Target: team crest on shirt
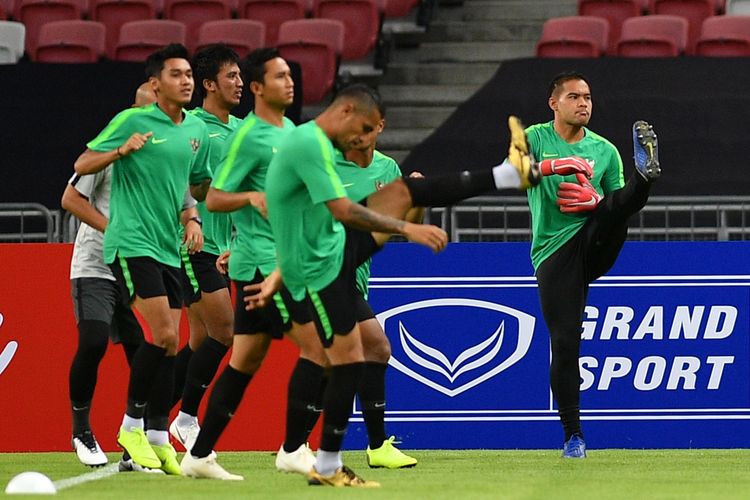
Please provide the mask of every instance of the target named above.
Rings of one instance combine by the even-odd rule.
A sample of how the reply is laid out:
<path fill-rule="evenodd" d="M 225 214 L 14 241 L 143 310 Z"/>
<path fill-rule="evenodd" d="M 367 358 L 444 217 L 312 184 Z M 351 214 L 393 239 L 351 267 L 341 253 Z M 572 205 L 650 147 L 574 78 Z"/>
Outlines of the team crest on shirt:
<path fill-rule="evenodd" d="M 196 153 L 200 147 L 200 140 L 199 140 L 196 138 L 191 138 L 190 141 L 190 143 L 193 153 Z"/>

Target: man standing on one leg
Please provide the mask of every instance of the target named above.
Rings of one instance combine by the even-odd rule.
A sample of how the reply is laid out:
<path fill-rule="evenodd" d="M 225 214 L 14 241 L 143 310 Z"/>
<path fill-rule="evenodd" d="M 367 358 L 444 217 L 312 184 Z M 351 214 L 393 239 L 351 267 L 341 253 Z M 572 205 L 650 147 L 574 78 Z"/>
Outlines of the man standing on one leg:
<path fill-rule="evenodd" d="M 208 134 L 205 123 L 182 110 L 191 100 L 194 84 L 186 48 L 177 44 L 172 44 L 150 55 L 145 63 L 149 80 L 158 102 L 147 107 L 130 109 L 119 113 L 95 139 L 88 143 L 88 149 L 76 160 L 75 169 L 78 174 L 96 173 L 113 163 L 111 209 L 111 217 L 104 239 L 105 262 L 109 264 L 123 295 L 144 319 L 151 338 L 140 347 L 134 357 L 128 391 L 128 403 L 117 441 L 140 466 L 161 469 L 170 474 L 180 473 L 175 452 L 168 440 L 168 413 L 173 390 L 175 356 L 179 338 L 178 332 L 181 300 L 179 267 L 180 263 L 178 232 L 180 212 L 184 195 L 190 185 L 194 199 L 203 199 L 210 180 L 208 153 Z M 153 388 L 154 393 L 149 406 L 149 429 L 146 437 L 143 418 Z"/>
<path fill-rule="evenodd" d="M 590 85 L 582 74 L 565 72 L 555 77 L 550 85 L 549 104 L 554 113 L 554 121 L 529 127 L 527 131 L 531 152 L 538 158 L 546 158 L 541 164 L 542 171 L 556 171 L 561 160 L 550 158 L 575 155 L 583 158 L 593 166 L 593 176 L 590 182 L 581 176 L 544 177 L 539 185 L 528 191 L 533 233 L 531 257 L 536 274 L 542 311 L 551 336 L 552 360 L 550 371 L 551 386 L 564 431 L 563 458 L 585 458 L 586 448 L 580 423 L 580 391 L 579 358 L 582 318 L 590 283 L 607 272 L 615 261 L 626 238 L 628 218 L 642 208 L 647 201 L 651 185 L 660 174 L 656 137 L 650 125 L 640 120 L 633 125 L 636 170 L 624 183 L 622 160 L 617 150 L 610 142 L 586 128 L 591 116 L 592 104 Z"/>
<path fill-rule="evenodd" d="M 200 403 L 232 341 L 232 304 L 227 281 L 216 268 L 216 261 L 219 255 L 228 249 L 232 228 L 229 214 L 208 212 L 203 201 L 197 207 L 200 214 L 198 221 L 203 226 L 204 242 L 203 251 L 191 254 L 182 249 L 183 283 L 190 327 L 189 343 L 178 353 L 175 392 L 181 396 L 180 412 L 170 426 L 170 434 L 188 450 L 192 448 L 200 430 L 197 415 Z M 223 154 L 225 141 L 241 121 L 229 113 L 240 103 L 243 85 L 238 65 L 239 59 L 236 53 L 226 45 L 211 45 L 197 52 L 193 59 L 192 65 L 204 105 L 189 112 L 206 123 L 210 141 L 210 160 L 213 170 L 217 169 Z"/>

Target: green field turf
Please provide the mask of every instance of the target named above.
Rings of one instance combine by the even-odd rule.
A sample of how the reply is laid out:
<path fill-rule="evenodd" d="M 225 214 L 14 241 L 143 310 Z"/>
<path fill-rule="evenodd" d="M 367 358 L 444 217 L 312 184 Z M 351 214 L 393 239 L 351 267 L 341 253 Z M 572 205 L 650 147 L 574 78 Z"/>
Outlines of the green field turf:
<path fill-rule="evenodd" d="M 579 461 L 561 460 L 558 451 L 411 451 L 420 461 L 416 468 L 394 471 L 368 469 L 362 452 L 345 452 L 345 462 L 366 479 L 373 479 L 383 483 L 379 491 L 347 488 L 309 487 L 301 476 L 279 473 L 273 469 L 273 454 L 269 452 L 221 452 L 219 462 L 230 471 L 246 476 L 244 482 L 227 482 L 131 473 L 115 474 L 106 478 L 63 489 L 56 496 L 62 498 L 142 499 L 277 498 L 372 498 L 437 499 L 441 498 L 544 499 L 643 499 L 647 498 L 694 499 L 750 499 L 750 450 L 591 450 L 588 459 Z M 9 480 L 18 473 L 31 470 L 42 472 L 55 481 L 82 475 L 92 470 L 80 465 L 72 453 L 35 453 L 31 454 L 0 454 L 0 482 L 3 492 Z"/>

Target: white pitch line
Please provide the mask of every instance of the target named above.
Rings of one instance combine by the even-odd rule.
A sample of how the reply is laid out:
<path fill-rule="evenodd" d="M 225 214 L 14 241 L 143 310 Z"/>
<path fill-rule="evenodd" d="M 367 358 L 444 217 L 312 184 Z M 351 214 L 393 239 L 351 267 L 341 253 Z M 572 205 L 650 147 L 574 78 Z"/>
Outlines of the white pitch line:
<path fill-rule="evenodd" d="M 73 477 L 52 482 L 58 491 L 64 489 L 80 485 L 81 484 L 92 481 L 100 480 L 118 473 L 118 464 L 114 463 L 88 473 Z"/>

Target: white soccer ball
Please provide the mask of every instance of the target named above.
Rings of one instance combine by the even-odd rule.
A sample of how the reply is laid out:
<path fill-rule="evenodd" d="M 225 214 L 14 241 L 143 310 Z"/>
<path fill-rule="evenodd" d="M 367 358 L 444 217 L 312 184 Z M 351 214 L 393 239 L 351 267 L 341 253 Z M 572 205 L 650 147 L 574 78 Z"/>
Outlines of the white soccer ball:
<path fill-rule="evenodd" d="M 5 490 L 5 494 L 56 494 L 56 489 L 52 481 L 44 474 L 37 472 L 30 471 L 18 474 L 10 480 Z"/>

